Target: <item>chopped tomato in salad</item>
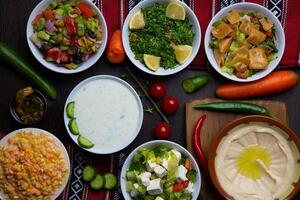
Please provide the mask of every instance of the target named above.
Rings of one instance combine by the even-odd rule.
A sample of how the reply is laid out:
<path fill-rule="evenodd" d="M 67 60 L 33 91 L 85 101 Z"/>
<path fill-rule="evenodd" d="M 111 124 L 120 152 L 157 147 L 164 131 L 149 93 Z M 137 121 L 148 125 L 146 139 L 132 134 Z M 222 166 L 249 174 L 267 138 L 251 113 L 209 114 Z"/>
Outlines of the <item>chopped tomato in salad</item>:
<path fill-rule="evenodd" d="M 71 1 L 54 1 L 49 4 L 47 8 L 37 15 L 32 22 L 34 33 L 30 37 L 31 41 L 40 49 L 47 61 L 57 63 L 69 69 L 73 69 L 77 68 L 79 64 L 87 60 L 97 52 L 102 43 L 102 28 L 99 20 L 95 12 L 92 7 L 86 3 L 76 0 Z"/>

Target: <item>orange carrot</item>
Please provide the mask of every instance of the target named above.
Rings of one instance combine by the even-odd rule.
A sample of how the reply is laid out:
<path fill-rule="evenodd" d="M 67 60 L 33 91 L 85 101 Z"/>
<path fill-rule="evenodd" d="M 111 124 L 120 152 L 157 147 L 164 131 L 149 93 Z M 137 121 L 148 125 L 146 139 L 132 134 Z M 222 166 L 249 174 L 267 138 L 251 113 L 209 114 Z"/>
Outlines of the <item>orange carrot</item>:
<path fill-rule="evenodd" d="M 225 84 L 217 88 L 216 93 L 218 97 L 225 99 L 241 99 L 261 96 L 279 93 L 283 92 L 291 88 L 297 84 L 299 77 L 295 72 L 291 71 L 277 71 L 273 72 L 264 78 L 257 81 L 246 83 L 240 83 L 234 82 Z"/>
<path fill-rule="evenodd" d="M 122 34 L 120 30 L 116 30 L 113 34 L 109 43 L 108 48 L 107 54 L 107 58 L 111 63 L 115 63 L 115 64 L 123 62 L 125 58 L 125 53 L 124 48 L 122 42 Z"/>

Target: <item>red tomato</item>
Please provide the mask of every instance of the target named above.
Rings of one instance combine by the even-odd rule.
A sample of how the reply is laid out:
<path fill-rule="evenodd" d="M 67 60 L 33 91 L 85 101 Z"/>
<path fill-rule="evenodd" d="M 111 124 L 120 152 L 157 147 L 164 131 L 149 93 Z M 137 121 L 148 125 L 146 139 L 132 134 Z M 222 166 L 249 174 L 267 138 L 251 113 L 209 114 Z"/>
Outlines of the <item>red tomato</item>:
<path fill-rule="evenodd" d="M 49 51 L 48 49 L 47 56 L 48 57 L 52 58 L 50 59 L 52 60 L 58 62 L 56 63 L 60 63 L 60 60 L 61 52 L 58 48 L 54 47 L 55 48 L 51 48 Z"/>
<path fill-rule="evenodd" d="M 48 20 L 53 20 L 55 18 L 51 9 L 46 9 L 43 13 L 43 14 L 47 21 Z"/>
<path fill-rule="evenodd" d="M 155 135 L 157 139 L 168 139 L 166 138 L 170 137 L 171 133 L 171 129 L 168 123 L 166 122 L 162 122 L 158 123 L 155 127 Z"/>
<path fill-rule="evenodd" d="M 68 57 L 69 57 L 67 53 L 65 52 L 61 52 L 60 59 L 61 62 L 67 62 L 68 61 Z"/>
<path fill-rule="evenodd" d="M 266 37 L 268 37 L 272 38 L 273 36 L 273 34 L 271 30 L 263 32 L 268 36 Z"/>
<path fill-rule="evenodd" d="M 65 19 L 66 28 L 69 35 L 71 35 L 71 36 L 76 34 L 77 32 L 77 26 L 75 24 L 74 20 L 69 16 L 68 15 Z"/>
<path fill-rule="evenodd" d="M 34 19 L 32 22 L 32 25 L 34 25 L 39 21 L 42 16 L 42 14 L 38 14 Z"/>
<path fill-rule="evenodd" d="M 173 186 L 173 192 L 180 192 L 184 190 L 184 189 L 188 187 L 189 183 L 189 181 L 187 180 L 185 181 L 184 181 L 180 183 L 175 183 Z"/>
<path fill-rule="evenodd" d="M 79 3 L 75 6 L 83 13 L 81 14 L 85 15 L 83 16 L 88 19 L 89 18 L 94 16 L 95 14 L 91 7 L 87 4 L 83 2 Z"/>
<path fill-rule="evenodd" d="M 162 98 L 164 95 L 165 97 L 166 92 L 166 88 L 165 84 L 164 84 L 160 82 L 155 82 L 150 85 L 149 90 L 150 94 L 153 99 L 158 100 Z"/>
<path fill-rule="evenodd" d="M 162 102 L 162 110 L 167 114 L 172 114 L 176 112 L 179 106 L 179 101 L 177 100 L 178 99 L 172 96 L 168 96 L 170 97 L 165 97 Z"/>

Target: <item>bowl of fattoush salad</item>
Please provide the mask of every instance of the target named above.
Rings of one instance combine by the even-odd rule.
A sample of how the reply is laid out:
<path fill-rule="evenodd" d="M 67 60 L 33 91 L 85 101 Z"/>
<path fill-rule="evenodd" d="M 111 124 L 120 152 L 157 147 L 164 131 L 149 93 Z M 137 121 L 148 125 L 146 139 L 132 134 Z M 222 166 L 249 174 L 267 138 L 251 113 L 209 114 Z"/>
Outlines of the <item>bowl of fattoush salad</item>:
<path fill-rule="evenodd" d="M 105 19 L 99 10 L 91 1 L 85 0 L 43 0 L 35 7 L 30 16 L 27 24 L 27 28 L 26 32 L 27 36 L 27 41 L 31 51 L 37 60 L 48 69 L 60 73 L 68 74 L 80 72 L 87 69 L 98 61 L 105 49 L 107 38 L 107 29 Z"/>
<path fill-rule="evenodd" d="M 197 163 L 191 154 L 183 147 L 173 142 L 164 140 L 154 140 L 141 145 L 131 152 L 131 153 L 127 158 L 122 168 L 120 179 L 120 183 L 123 196 L 126 200 L 137 199 L 162 200 L 194 200 L 198 199 L 201 185 L 201 175 Z"/>
<path fill-rule="evenodd" d="M 281 24 L 275 15 L 270 11 L 264 7 L 257 4 L 249 3 L 238 3 L 225 8 L 215 15 L 209 24 L 205 36 L 205 48 L 206 54 L 210 63 L 215 70 L 223 76 L 233 81 L 246 82 L 257 80 L 264 77 L 274 70 L 278 65 L 283 55 L 285 44 L 285 36 Z"/>
<path fill-rule="evenodd" d="M 156 75 L 168 75 L 176 73 L 182 70 L 192 62 L 196 55 L 199 49 L 201 40 L 201 32 L 199 23 L 194 13 L 185 3 L 180 1 L 158 0 L 146 0 L 141 2 L 132 9 L 127 16 L 124 23 L 122 33 L 122 39 L 124 48 L 127 55 L 133 64 L 141 70 L 149 74 Z"/>

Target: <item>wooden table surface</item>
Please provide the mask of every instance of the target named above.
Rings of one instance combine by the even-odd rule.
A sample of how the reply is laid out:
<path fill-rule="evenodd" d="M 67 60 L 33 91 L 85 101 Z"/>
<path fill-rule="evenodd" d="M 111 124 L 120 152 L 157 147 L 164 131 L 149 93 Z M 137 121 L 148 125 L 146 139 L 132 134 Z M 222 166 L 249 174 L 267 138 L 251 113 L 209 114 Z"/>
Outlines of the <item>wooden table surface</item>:
<path fill-rule="evenodd" d="M 48 110 L 44 119 L 39 123 L 33 126 L 47 130 L 54 134 L 62 140 L 69 140 L 63 121 L 63 110 L 66 98 L 74 86 L 83 80 L 94 75 L 105 74 L 120 76 L 126 72 L 126 67 L 135 68 L 128 60 L 120 65 L 115 65 L 109 64 L 104 56 L 93 66 L 89 69 L 78 74 L 68 75 L 59 74 L 51 71 L 42 66 L 33 56 L 29 49 L 26 39 L 26 26 L 29 15 L 39 0 L 27 0 L 23 1 L 17 0 L 10 0 L 8 1 L 0 0 L 0 40 L 5 42 L 19 53 L 39 72 L 55 85 L 58 95 L 55 101 L 48 101 Z M 139 71 L 135 70 L 137 74 L 147 80 L 160 80 L 167 84 L 168 95 L 176 96 L 180 102 L 180 108 L 177 113 L 169 118 L 173 133 L 169 140 L 171 140 L 185 146 L 185 102 L 195 99 L 202 98 L 215 97 L 215 90 L 217 86 L 224 82 L 224 79 L 211 71 L 201 71 L 185 70 L 177 74 L 165 77 L 157 77 L 149 76 Z M 10 132 L 25 126 L 19 124 L 11 117 L 9 109 L 9 103 L 11 99 L 15 94 L 17 90 L 31 84 L 17 74 L 11 67 L 0 60 L 0 131 Z M 287 104 L 289 112 L 289 119 L 290 127 L 300 135 L 300 83 L 294 89 L 282 94 L 260 98 L 259 99 L 284 101 Z M 147 141 L 155 139 L 153 133 L 153 126 L 161 120 L 158 114 L 150 115 L 145 113 L 143 125 L 139 134 L 132 144 L 122 151 L 129 152 L 137 146 Z M 181 87 L 181 82 L 186 78 L 198 74 L 206 74 L 210 74 L 212 78 L 208 85 L 194 94 L 190 95 L 185 94 Z M 149 105 L 147 99 L 141 98 L 145 105 Z M 300 75 L 300 70 L 295 71 Z M 300 199 L 299 193 L 296 199 Z"/>

